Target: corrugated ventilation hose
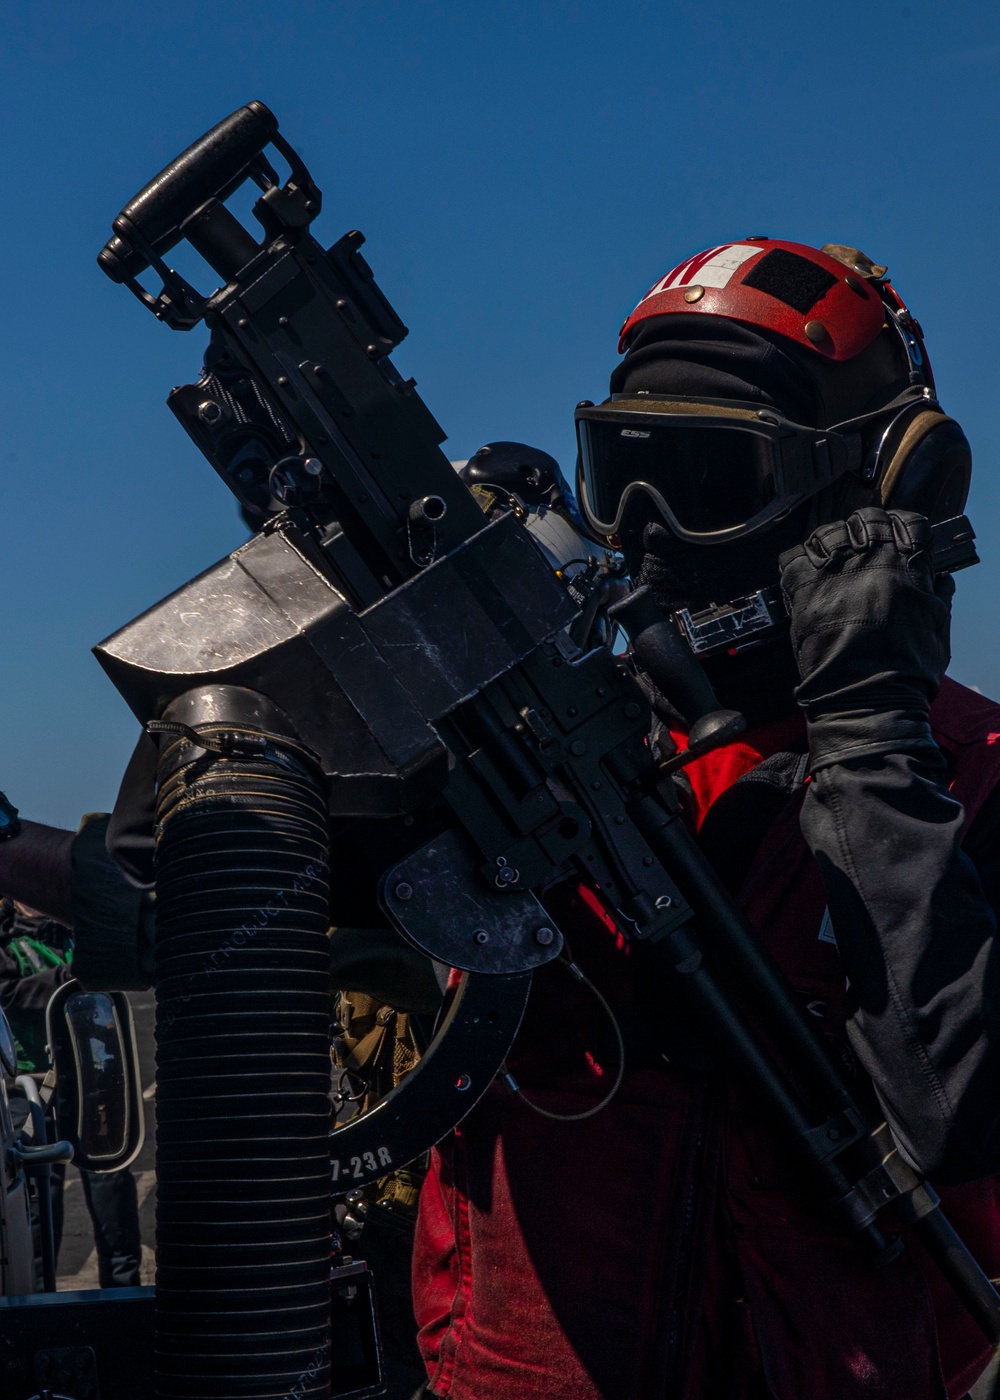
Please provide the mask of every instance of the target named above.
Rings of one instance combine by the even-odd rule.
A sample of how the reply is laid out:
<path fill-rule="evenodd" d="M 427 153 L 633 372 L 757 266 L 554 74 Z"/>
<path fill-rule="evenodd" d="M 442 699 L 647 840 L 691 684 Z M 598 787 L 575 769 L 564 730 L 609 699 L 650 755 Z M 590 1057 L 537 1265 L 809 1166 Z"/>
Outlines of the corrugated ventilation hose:
<path fill-rule="evenodd" d="M 222 737 L 230 755 L 206 754 L 184 737 L 168 743 L 161 755 L 157 855 L 157 1239 L 155 1393 L 158 1400 L 284 1400 L 330 1396 L 330 1267 L 328 850 L 326 809 L 319 780 L 292 743 L 207 724 L 197 731 L 210 745 Z"/>

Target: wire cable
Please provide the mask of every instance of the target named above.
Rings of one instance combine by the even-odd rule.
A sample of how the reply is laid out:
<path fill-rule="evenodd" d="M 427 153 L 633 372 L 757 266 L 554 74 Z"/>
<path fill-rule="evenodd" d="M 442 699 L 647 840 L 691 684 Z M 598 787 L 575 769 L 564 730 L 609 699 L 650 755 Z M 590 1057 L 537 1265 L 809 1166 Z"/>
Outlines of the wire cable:
<path fill-rule="evenodd" d="M 614 1081 L 605 1096 L 596 1104 L 581 1112 L 568 1114 L 554 1112 L 543 1107 L 526 1096 L 514 1077 L 508 1069 L 505 1061 L 503 1067 L 503 1079 L 510 1089 L 535 1113 L 550 1120 L 565 1122 L 582 1121 L 593 1117 L 604 1110 L 615 1098 L 622 1084 L 625 1066 L 625 1046 L 620 1026 L 608 1001 L 594 983 L 590 981 L 574 961 L 560 959 L 574 977 L 591 991 L 605 1011 L 613 1029 L 618 1049 L 618 1064 Z"/>

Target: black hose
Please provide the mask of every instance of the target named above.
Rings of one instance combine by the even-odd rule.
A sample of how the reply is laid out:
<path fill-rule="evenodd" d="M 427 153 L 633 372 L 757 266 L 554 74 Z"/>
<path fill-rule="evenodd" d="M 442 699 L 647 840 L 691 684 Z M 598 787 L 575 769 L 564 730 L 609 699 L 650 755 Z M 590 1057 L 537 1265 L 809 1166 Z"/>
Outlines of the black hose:
<path fill-rule="evenodd" d="M 221 757 L 180 738 L 166 744 L 159 765 L 157 872 L 157 1176 L 155 1397 L 159 1400 L 280 1400 L 330 1396 L 330 1275 L 328 846 L 326 809 L 319 779 L 295 745 L 242 730 L 252 742 Z M 222 731 L 219 723 L 198 728 L 208 744 Z"/>

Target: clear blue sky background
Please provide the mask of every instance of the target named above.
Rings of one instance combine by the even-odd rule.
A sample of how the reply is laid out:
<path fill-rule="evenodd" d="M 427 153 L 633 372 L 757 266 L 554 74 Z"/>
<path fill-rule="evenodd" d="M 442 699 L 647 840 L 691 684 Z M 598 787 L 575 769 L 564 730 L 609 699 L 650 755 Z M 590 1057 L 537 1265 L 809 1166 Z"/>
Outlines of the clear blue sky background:
<path fill-rule="evenodd" d="M 421 0 L 210 0 L 110 7 L 74 0 L 54 6 L 12 1 L 0 7 L 0 137 L 3 336 L 0 369 L 4 614 L 0 783 L 30 817 L 63 824 L 112 802 L 136 725 L 89 653 L 90 646 L 243 539 L 231 498 L 162 405 L 168 388 L 197 374 L 204 335 L 171 333 L 98 272 L 94 259 L 120 206 L 170 157 L 235 107 L 255 96 L 270 104 L 326 193 L 321 238 L 362 227 L 376 275 L 412 331 L 397 359 L 449 433 L 452 458 L 498 436 L 533 441 L 572 466 L 572 405 L 604 394 L 620 321 L 655 278 L 689 252 L 750 233 L 855 244 L 885 263 L 926 331 L 944 405 L 966 426 L 979 471 L 971 506 L 987 562 L 959 579 L 954 675 L 1000 694 L 995 621 L 1000 601 L 1000 455 L 996 417 L 1000 307 L 1000 8 L 992 0 L 874 0 L 862 7 L 729 0 L 425 3 Z"/>

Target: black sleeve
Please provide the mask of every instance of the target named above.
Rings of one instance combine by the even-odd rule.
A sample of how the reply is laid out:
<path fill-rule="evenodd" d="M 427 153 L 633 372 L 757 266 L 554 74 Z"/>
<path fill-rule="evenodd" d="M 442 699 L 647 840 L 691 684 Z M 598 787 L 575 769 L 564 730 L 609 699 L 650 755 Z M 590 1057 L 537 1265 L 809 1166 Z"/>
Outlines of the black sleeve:
<path fill-rule="evenodd" d="M 71 968 L 64 965 L 50 968 L 25 976 L 21 976 L 16 960 L 6 948 L 0 947 L 0 1006 L 15 1022 L 26 1016 L 42 1014 L 55 990 L 74 975 Z"/>
<path fill-rule="evenodd" d="M 1000 950 L 996 938 L 997 918 L 973 858 L 959 845 L 964 819 L 962 805 L 948 792 L 945 760 L 938 749 L 837 762 L 813 776 L 803 807 L 802 829 L 822 872 L 835 934 L 849 984 L 851 1042 L 875 1086 L 896 1138 L 919 1169 L 943 1182 L 967 1180 L 1000 1172 Z M 986 826 L 969 833 L 993 899 L 1000 890 L 1000 848 L 989 840 L 998 820 L 985 814 Z"/>
<path fill-rule="evenodd" d="M 73 972 L 87 990 L 134 990 L 149 987 L 154 979 L 155 904 L 153 894 L 129 882 L 107 850 L 108 815 L 100 813 L 86 814 L 72 843 L 71 913 L 75 937 Z"/>
<path fill-rule="evenodd" d="M 132 884 L 143 889 L 152 888 L 155 876 L 154 861 L 155 782 L 159 751 L 154 740 L 143 732 L 139 739 L 125 771 L 107 831 L 107 851 Z"/>
<path fill-rule="evenodd" d="M 984 893 L 1000 922 L 1000 786 L 987 797 L 962 841 L 963 849 L 975 864 Z"/>

